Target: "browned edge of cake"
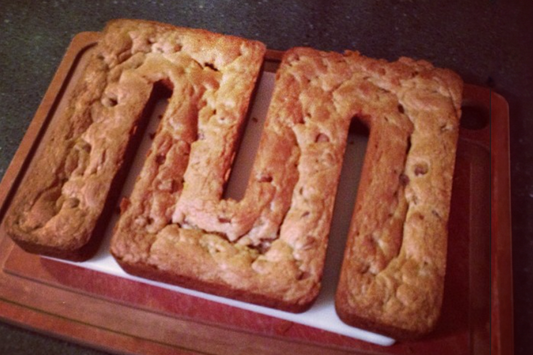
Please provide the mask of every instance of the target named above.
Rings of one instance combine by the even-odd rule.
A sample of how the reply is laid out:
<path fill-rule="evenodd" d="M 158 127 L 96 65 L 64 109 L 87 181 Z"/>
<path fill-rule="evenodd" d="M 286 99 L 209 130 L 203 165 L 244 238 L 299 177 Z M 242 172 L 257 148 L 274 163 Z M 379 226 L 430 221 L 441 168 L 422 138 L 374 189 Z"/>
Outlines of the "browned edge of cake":
<path fill-rule="evenodd" d="M 285 302 L 279 298 L 266 296 L 263 294 L 249 292 L 242 290 L 229 287 L 223 287 L 218 283 L 211 283 L 200 280 L 198 278 L 183 276 L 176 273 L 158 269 L 151 265 L 139 263 L 126 263 L 117 258 L 117 261 L 123 270 L 130 274 L 151 280 L 166 283 L 218 296 L 280 310 L 295 313 L 302 313 L 309 309 L 312 305 L 314 300 L 300 304 L 292 302 Z"/>

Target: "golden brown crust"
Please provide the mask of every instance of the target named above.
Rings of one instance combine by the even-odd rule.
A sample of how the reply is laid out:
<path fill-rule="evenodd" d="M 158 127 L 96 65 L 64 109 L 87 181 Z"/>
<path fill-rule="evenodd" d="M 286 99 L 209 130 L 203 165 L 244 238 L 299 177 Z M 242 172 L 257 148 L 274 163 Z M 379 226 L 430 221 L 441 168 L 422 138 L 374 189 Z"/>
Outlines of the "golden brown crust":
<path fill-rule="evenodd" d="M 420 133 L 427 128 L 412 119 L 426 112 L 428 102 L 446 115 L 438 117 L 438 133 L 449 137 L 444 140 L 444 166 L 453 161 L 459 109 L 460 85 L 449 72 L 435 69 L 428 63 L 402 59 L 395 63 L 372 60 L 355 53 L 327 53 L 305 48 L 296 48 L 286 52 L 277 75 L 276 85 L 260 145 L 245 195 L 240 201 L 222 198 L 224 184 L 229 173 L 245 103 L 237 109 L 241 116 L 230 116 L 220 101 L 214 100 L 196 111 L 200 112 L 197 122 L 188 109 L 178 118 L 183 124 L 177 140 L 169 142 L 164 132 L 172 132 L 171 123 L 164 119 L 138 183 L 118 225 L 112 244 L 112 252 L 123 267 L 149 277 L 231 297 L 291 311 L 302 311 L 309 307 L 318 294 L 334 199 L 349 125 L 353 117 L 358 117 L 371 127 L 371 135 L 357 208 L 354 228 L 376 238 L 381 245 L 379 250 L 365 239 L 360 242 L 369 261 L 364 267 L 377 273 L 395 261 L 405 243 L 402 236 L 404 221 L 412 212 L 413 189 L 418 186 L 410 170 L 414 170 L 416 175 L 426 175 L 425 150 L 419 153 Z M 357 287 L 364 288 L 364 283 L 354 286 L 350 266 L 344 270 L 349 288 L 341 282 L 337 306 L 342 318 L 353 324 L 373 326 L 371 321 L 355 323 L 352 304 L 341 299 Z M 451 171 L 445 169 L 442 182 L 437 178 L 434 182 L 436 191 L 445 196 L 451 180 Z M 441 241 L 446 234 L 436 228 L 436 263 L 440 265 L 445 248 Z M 446 201 L 434 205 L 434 215 L 447 219 Z M 426 283 L 438 300 L 439 286 Z M 457 83 L 455 87 L 441 87 L 439 81 Z M 222 98 L 227 89 L 215 85 Z M 169 154 L 169 146 L 182 152 Z M 376 330 L 388 331 L 386 324 Z M 420 95 L 426 106 L 420 107 Z M 160 186 L 172 186 L 171 192 Z M 193 99 L 188 105 L 198 105 Z"/>
<path fill-rule="evenodd" d="M 367 93 L 358 97 L 359 115 L 368 122 L 371 131 L 336 297 L 336 308 L 340 317 L 347 323 L 400 339 L 417 337 L 430 331 L 435 325 L 441 309 L 446 261 L 447 225 L 459 124 L 462 89 L 462 82 L 457 75 L 447 70 L 435 68 L 426 62 L 403 58 L 394 63 L 374 60 L 352 54 L 348 56 L 352 69 L 364 75 L 354 83 Z M 403 128 L 391 131 L 391 124 Z"/>
<path fill-rule="evenodd" d="M 262 44 L 233 37 L 215 34 L 202 30 L 187 29 L 146 21 L 116 20 L 109 23 L 73 94 L 72 99 L 51 135 L 50 141 L 39 156 L 35 157 L 33 165 L 16 196 L 7 217 L 6 228 L 11 238 L 28 251 L 78 260 L 87 259 L 95 249 L 92 242 L 101 238 L 105 221 L 110 214 L 116 192 L 120 190 L 120 177 L 132 143 L 133 137 L 151 95 L 152 83 L 176 62 L 187 60 L 197 66 L 212 65 L 216 67 L 239 57 L 240 49 L 262 51 Z M 161 65 L 160 73 L 148 72 L 146 77 L 133 74 L 157 64 Z M 204 50 L 210 46 L 217 47 L 219 52 Z M 182 52 L 189 55 L 184 59 Z"/>
<path fill-rule="evenodd" d="M 341 120 L 334 111 L 335 101 L 326 94 L 330 87 L 329 79 L 341 84 L 347 72 L 341 70 L 323 79 L 319 72 L 309 72 L 305 66 L 295 66 L 294 52 L 288 52 L 278 71 L 275 90 L 245 196 L 239 201 L 221 198 L 225 180 L 228 175 L 239 126 L 232 124 L 222 129 L 218 114 L 225 111 L 216 100 L 213 104 L 217 115 L 213 115 L 213 109 L 205 111 L 208 116 L 198 118 L 198 138 L 193 135 L 190 145 L 182 144 L 187 153 L 188 165 L 178 153 L 174 161 L 164 158 L 164 166 L 156 164 L 156 157 L 165 152 L 156 135 L 153 149 L 118 225 L 112 244 L 112 252 L 121 264 L 141 266 L 145 273 L 161 279 L 196 280 L 187 284 L 204 290 L 207 284 L 217 293 L 290 311 L 302 311 L 308 308 L 318 295 L 334 200 L 350 119 Z M 173 172 L 172 177 L 184 183 L 172 184 L 176 189 L 163 214 L 153 206 L 160 206 L 155 194 L 161 181 L 157 180 L 168 162 L 168 167 L 181 167 Z M 160 131 L 167 132 L 168 122 L 163 119 Z M 332 114 L 324 115 L 327 108 Z M 320 101 L 313 104 L 313 97 Z M 184 122 L 192 119 L 184 116 Z"/>
<path fill-rule="evenodd" d="M 112 239 L 111 252 L 123 268 L 130 273 L 293 312 L 305 311 L 318 296 L 334 200 L 350 123 L 355 116 L 370 127 L 370 138 L 336 298 L 338 315 L 347 323 L 400 338 L 417 336 L 429 331 L 435 325 L 441 304 L 446 255 L 446 230 L 459 120 L 462 83 L 456 75 L 425 62 L 402 58 L 394 63 L 366 58 L 355 52 L 329 53 L 298 47 L 286 52 L 280 67 L 268 116 L 245 195 L 240 201 L 221 198 L 265 49 L 261 43 L 199 30 L 185 29 L 146 21 L 118 20 L 109 23 L 67 110 L 52 135 L 55 143 L 47 146 L 32 168 L 8 215 L 6 226 L 11 237 L 28 251 L 75 259 L 85 259 L 110 205 L 132 137 L 155 86 L 160 84 L 173 91 L 169 103 L 130 199 L 122 201 L 122 214 Z"/>
<path fill-rule="evenodd" d="M 365 210 L 354 224 L 367 235 L 375 235 L 383 247 L 378 251 L 364 240 L 372 271 L 384 268 L 396 258 L 402 245 L 402 227 L 410 206 L 406 196 L 416 184 L 407 182 L 411 175 L 406 169 L 425 169 L 421 161 L 413 160 L 419 141 L 416 123 L 411 118 L 422 112 L 417 95 L 438 96 L 433 105 L 441 105 L 440 97 L 448 97 L 444 105 L 450 117 L 439 123 L 439 132 L 450 137 L 444 144 L 450 151 L 444 159 L 453 160 L 454 139 L 457 135 L 457 97 L 439 92 L 438 75 L 442 75 L 442 81 L 450 80 L 448 72 L 435 69 L 428 63 L 402 59 L 395 63 L 372 60 L 355 53 L 327 53 L 305 48 L 296 48 L 286 52 L 277 74 L 276 84 L 262 138 L 245 195 L 240 201 L 222 198 L 224 184 L 229 171 L 241 122 L 221 127 L 219 112 L 226 112 L 216 100 L 197 121 L 186 114 L 180 116 L 185 128 L 180 131 L 186 138 L 166 144 L 159 134 L 133 194 L 119 223 L 112 245 L 112 252 L 124 267 L 136 267 L 151 277 L 291 311 L 300 311 L 308 308 L 318 294 L 334 198 L 350 123 L 353 117 L 358 117 L 371 127 L 371 136 L 357 209 Z M 164 204 L 158 196 L 161 185 L 175 187 Z M 174 154 L 174 160 L 168 160 L 168 146 L 183 150 L 184 154 Z M 340 303 L 338 307 L 344 320 L 351 311 Z M 159 131 L 172 131 L 165 118 Z M 446 207 L 436 205 L 435 211 L 445 216 Z M 436 189 L 446 188 L 446 183 L 436 182 Z M 176 169 L 165 178 L 165 169 Z M 169 175 L 176 181 L 168 183 Z"/>

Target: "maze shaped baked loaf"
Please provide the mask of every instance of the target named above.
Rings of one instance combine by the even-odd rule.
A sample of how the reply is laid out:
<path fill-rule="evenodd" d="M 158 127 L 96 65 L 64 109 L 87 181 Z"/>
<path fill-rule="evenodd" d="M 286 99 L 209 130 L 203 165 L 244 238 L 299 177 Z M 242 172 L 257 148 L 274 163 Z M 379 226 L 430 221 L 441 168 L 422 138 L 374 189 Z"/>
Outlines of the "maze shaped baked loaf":
<path fill-rule="evenodd" d="M 126 271 L 141 276 L 293 312 L 301 312 L 310 307 L 319 292 L 334 201 L 350 124 L 356 118 L 370 127 L 370 135 L 336 299 L 336 307 L 341 318 L 348 323 L 401 338 L 423 334 L 433 327 L 440 311 L 446 258 L 446 231 L 459 122 L 462 82 L 455 74 L 422 61 L 403 58 L 393 63 L 367 58 L 356 52 L 335 53 L 297 47 L 286 52 L 276 75 L 276 83 L 261 140 L 244 197 L 238 201 L 222 197 L 265 51 L 264 45 L 254 41 L 144 21 L 118 20 L 109 23 L 70 105 L 53 135 L 53 141 L 36 161 L 9 214 L 7 229 L 14 240 L 29 251 L 76 259 L 82 259 L 114 189 L 137 126 L 156 86 L 162 86 L 173 92 L 131 196 L 121 202 L 121 215 L 112 238 L 111 253 Z"/>

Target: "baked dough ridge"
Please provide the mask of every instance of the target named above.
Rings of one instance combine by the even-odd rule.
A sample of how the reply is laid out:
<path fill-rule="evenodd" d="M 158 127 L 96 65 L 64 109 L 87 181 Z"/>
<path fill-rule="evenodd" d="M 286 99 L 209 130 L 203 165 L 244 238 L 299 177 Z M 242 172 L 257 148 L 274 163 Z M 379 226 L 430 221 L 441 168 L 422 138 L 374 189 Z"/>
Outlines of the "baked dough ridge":
<path fill-rule="evenodd" d="M 195 72 L 207 77 L 209 72 L 217 75 L 217 66 L 230 65 L 244 57 L 240 51 L 254 52 L 260 58 L 264 52 L 264 44 L 200 30 L 181 28 L 149 21 L 131 20 L 114 20 L 108 24 L 73 92 L 65 110 L 53 124 L 41 152 L 37 154 L 16 195 L 6 217 L 6 230 L 15 242 L 28 251 L 73 260 L 86 260 L 94 254 L 105 229 L 130 160 L 140 137 L 141 128 L 145 123 L 145 112 L 155 86 L 159 84 L 170 86 L 169 71 L 173 64 L 184 60 L 189 67 L 195 66 L 202 69 Z M 158 65 L 162 66 L 159 72 L 149 69 Z M 206 51 L 209 45 L 219 50 Z M 134 74 L 145 70 L 145 76 Z M 215 82 L 207 80 L 206 85 Z"/>
<path fill-rule="evenodd" d="M 436 325 L 441 309 L 446 264 L 447 226 L 461 110 L 462 80 L 452 71 L 436 68 L 427 62 L 404 58 L 392 63 L 366 58 L 356 55 L 354 59 L 355 70 L 365 73 L 379 73 L 379 77 L 370 76 L 372 83 L 395 103 L 385 106 L 382 97 L 363 98 L 364 115 L 369 115 L 370 137 L 347 242 L 335 303 L 337 311 L 342 320 L 352 325 L 378 332 L 399 339 L 418 337 L 431 331 Z M 391 115 L 407 117 L 410 123 L 401 134 L 392 132 L 385 126 L 373 127 L 378 121 L 391 120 Z M 404 144 L 394 147 L 389 145 L 399 137 Z M 360 88 L 365 86 L 363 77 Z"/>
<path fill-rule="evenodd" d="M 130 212 L 140 204 L 128 202 L 112 250 L 125 249 L 120 260 L 125 268 L 134 268 L 146 276 L 244 300 L 296 312 L 306 310 L 318 296 L 333 205 L 350 122 L 356 116 L 371 127 L 370 146 L 367 150 L 358 206 L 368 212 L 370 222 L 363 221 L 363 228 L 385 247 L 370 251 L 370 259 L 365 267 L 379 274 L 399 256 L 402 245 L 404 220 L 408 216 L 411 175 L 407 170 L 413 153 L 418 145 L 413 118 L 420 109 L 418 100 L 410 98 L 413 93 L 425 92 L 417 86 L 425 85 L 449 111 L 450 119 L 440 122 L 439 132 L 455 140 L 457 132 L 457 92 L 440 88 L 438 80 L 450 80 L 448 71 L 435 69 L 427 62 L 402 59 L 395 63 L 373 60 L 352 52 L 342 54 L 321 52 L 306 48 L 295 48 L 286 52 L 277 75 L 275 89 L 261 141 L 245 196 L 239 201 L 221 199 L 225 182 L 230 170 L 238 127 L 227 137 L 200 118 L 198 140 L 190 145 L 188 165 L 180 171 L 183 183 L 179 185 L 174 202 L 166 210 L 166 219 L 146 237 L 135 237 L 138 243 L 120 242 L 120 235 L 132 235 L 135 221 L 142 224 L 150 220 L 155 227 L 157 217 L 149 217 L 150 210 Z M 427 76 L 428 72 L 442 74 L 443 79 Z M 132 200 L 148 200 L 146 196 L 136 197 L 134 192 Z M 149 193 L 150 189 L 139 189 L 140 193 Z"/>

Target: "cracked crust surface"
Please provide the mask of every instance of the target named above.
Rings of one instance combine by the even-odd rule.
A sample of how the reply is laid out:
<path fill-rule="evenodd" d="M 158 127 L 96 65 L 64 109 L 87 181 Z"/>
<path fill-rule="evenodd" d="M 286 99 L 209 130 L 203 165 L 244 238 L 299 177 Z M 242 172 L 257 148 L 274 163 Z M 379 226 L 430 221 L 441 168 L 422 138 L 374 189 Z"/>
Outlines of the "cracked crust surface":
<path fill-rule="evenodd" d="M 28 251 L 70 259 L 81 260 L 90 257 L 98 243 L 92 243 L 102 234 L 106 215 L 111 214 L 116 190 L 120 190 L 122 166 L 129 158 L 132 139 L 141 122 L 155 82 L 168 86 L 174 77 L 187 73 L 187 80 L 174 80 L 182 86 L 174 88 L 185 96 L 198 97 L 202 95 L 199 91 L 212 91 L 217 83 L 217 67 L 232 67 L 236 75 L 225 84 L 241 88 L 242 97 L 228 97 L 225 109 L 230 110 L 246 99 L 253 86 L 249 79 L 239 82 L 239 76 L 256 76 L 265 48 L 261 43 L 199 30 L 181 28 L 147 21 L 127 20 L 116 20 L 109 23 L 73 94 L 72 99 L 51 135 L 50 140 L 40 155 L 35 158 L 32 167 L 17 194 L 7 217 L 6 228 L 12 239 Z M 205 77 L 204 87 L 193 87 L 194 76 Z"/>

